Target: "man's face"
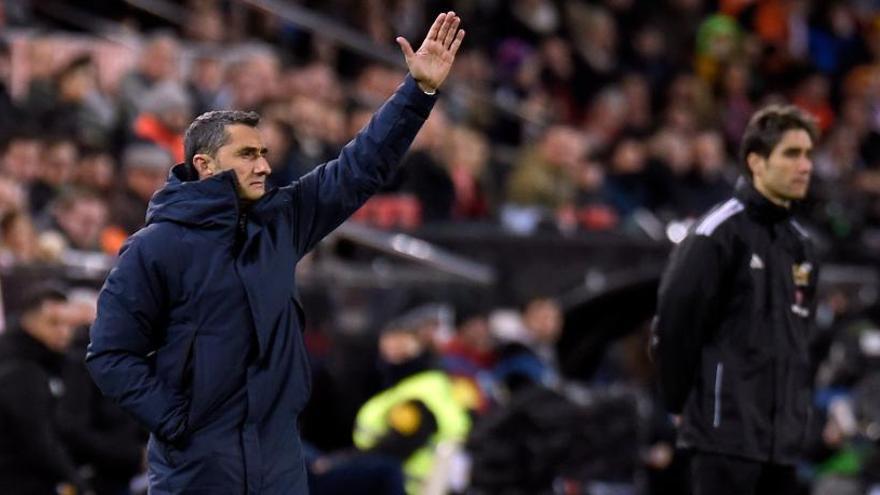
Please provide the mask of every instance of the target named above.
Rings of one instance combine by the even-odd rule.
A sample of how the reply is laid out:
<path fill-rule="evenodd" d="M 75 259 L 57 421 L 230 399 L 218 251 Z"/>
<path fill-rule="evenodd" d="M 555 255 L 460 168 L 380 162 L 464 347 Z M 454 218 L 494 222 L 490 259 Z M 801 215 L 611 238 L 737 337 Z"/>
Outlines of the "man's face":
<path fill-rule="evenodd" d="M 107 216 L 107 208 L 101 201 L 90 198 L 84 198 L 75 202 L 69 209 L 57 212 L 57 219 L 58 223 L 72 243 L 74 248 L 87 250 L 97 248 L 102 230 L 106 226 Z"/>
<path fill-rule="evenodd" d="M 194 155 L 193 162 L 202 179 L 226 170 L 233 170 L 237 179 L 238 194 L 241 199 L 255 201 L 264 195 L 266 190 L 266 178 L 272 172 L 266 157 L 268 151 L 264 146 L 258 129 L 246 125 L 236 124 L 225 127 L 229 138 L 227 143 L 218 149 L 215 157 L 203 154 Z"/>
<path fill-rule="evenodd" d="M 22 181 L 32 181 L 40 172 L 40 155 L 41 151 L 40 142 L 34 139 L 15 139 L 10 143 L 2 162 L 2 170 L 13 177 Z"/>
<path fill-rule="evenodd" d="M 385 362 L 393 365 L 403 363 L 418 356 L 422 352 L 423 348 L 418 337 L 415 333 L 407 331 L 389 331 L 381 334 L 379 340 L 379 349 L 380 355 Z"/>
<path fill-rule="evenodd" d="M 51 350 L 57 353 L 64 353 L 69 346 L 74 335 L 74 328 L 67 303 L 62 301 L 45 300 L 40 307 L 25 314 L 22 320 L 22 326 L 27 333 Z"/>
<path fill-rule="evenodd" d="M 523 319 L 526 326 L 532 337 L 538 342 L 544 344 L 554 344 L 558 339 L 561 333 L 563 323 L 561 310 L 558 304 L 551 300 L 545 299 L 539 299 L 532 302 L 527 306 Z"/>
<path fill-rule="evenodd" d="M 71 141 L 62 141 L 54 145 L 45 152 L 42 164 L 43 166 L 43 180 L 47 183 L 59 186 L 69 181 L 70 178 L 76 168 L 78 157 L 77 147 Z"/>
<path fill-rule="evenodd" d="M 149 202 L 155 192 L 163 187 L 165 183 L 167 171 L 160 168 L 150 167 L 135 167 L 126 171 L 126 182 L 128 187 L 145 203 Z"/>
<path fill-rule="evenodd" d="M 803 199 L 807 195 L 812 169 L 812 159 L 811 155 L 813 147 L 812 139 L 807 131 L 799 129 L 794 129 L 785 132 L 779 142 L 766 159 L 755 153 L 750 154 L 748 160 L 753 176 L 753 182 L 757 190 L 770 200 L 775 203 L 787 206 L 790 201 Z"/>

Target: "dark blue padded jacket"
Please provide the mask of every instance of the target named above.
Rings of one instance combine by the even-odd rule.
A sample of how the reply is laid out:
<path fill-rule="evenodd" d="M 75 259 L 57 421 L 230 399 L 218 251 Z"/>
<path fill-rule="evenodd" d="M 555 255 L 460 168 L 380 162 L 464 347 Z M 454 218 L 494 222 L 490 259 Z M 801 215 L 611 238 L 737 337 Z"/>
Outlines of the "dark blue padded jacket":
<path fill-rule="evenodd" d="M 89 371 L 104 394 L 111 397 L 151 432 L 149 450 L 151 494 L 307 494 L 303 455 L 297 429 L 297 417 L 310 395 L 309 363 L 302 339 L 303 312 L 295 297 L 295 265 L 320 240 L 345 220 L 390 178 L 432 108 L 435 97 L 424 94 L 409 76 L 338 158 L 320 166 L 291 185 L 272 190 L 245 211 L 239 204 L 232 170 L 198 181 L 191 166 L 174 166 L 165 187 L 155 194 L 148 209 L 147 225 L 128 240 L 101 291 L 86 360 Z"/>

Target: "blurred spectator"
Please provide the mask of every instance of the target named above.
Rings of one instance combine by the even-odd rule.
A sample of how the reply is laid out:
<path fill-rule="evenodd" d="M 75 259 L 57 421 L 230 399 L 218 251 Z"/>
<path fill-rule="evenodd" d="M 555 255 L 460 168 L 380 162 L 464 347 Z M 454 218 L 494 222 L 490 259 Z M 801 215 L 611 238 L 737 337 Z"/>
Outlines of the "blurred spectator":
<path fill-rule="evenodd" d="M 743 44 L 743 34 L 735 19 L 722 14 L 715 14 L 705 19 L 700 25 L 697 34 L 695 67 L 697 73 L 705 82 L 713 84 L 722 73 L 721 69 L 726 64 L 742 54 Z"/>
<path fill-rule="evenodd" d="M 11 178 L 18 181 L 22 184 L 27 184 L 37 178 L 40 173 L 41 140 L 37 135 L 26 130 L 13 133 L 4 143 L 0 170 Z"/>
<path fill-rule="evenodd" d="M 572 179 L 578 168 L 586 157 L 587 143 L 583 135 L 573 128 L 561 126 L 555 126 L 548 129 L 535 146 L 523 150 L 518 164 L 507 185 L 507 198 L 515 204 L 546 208 L 553 210 L 572 201 L 575 196 L 575 185 Z"/>
<path fill-rule="evenodd" d="M 489 144 L 482 134 L 473 129 L 462 127 L 454 127 L 449 132 L 449 143 L 446 161 L 449 176 L 453 183 L 455 199 L 452 208 L 452 218 L 456 220 L 472 220 L 485 218 L 489 211 L 489 206 L 486 188 L 486 178 L 490 149 Z"/>
<path fill-rule="evenodd" d="M 26 210 L 27 202 L 27 195 L 25 190 L 22 186 L 20 182 L 8 176 L 0 175 L 0 218 L 8 214 L 18 211 L 22 211 Z"/>
<path fill-rule="evenodd" d="M 610 145 L 626 127 L 629 107 L 625 94 L 615 85 L 610 85 L 597 94 L 589 108 L 583 127 L 587 141 L 592 148 L 599 149 Z"/>
<path fill-rule="evenodd" d="M 122 230 L 124 237 L 132 234 L 141 228 L 145 222 L 147 207 L 154 193 L 164 185 L 170 168 L 173 164 L 171 155 L 161 148 L 152 144 L 132 144 L 125 149 L 122 160 L 123 189 L 117 191 L 110 201 L 110 224 Z"/>
<path fill-rule="evenodd" d="M 135 137 L 140 140 L 152 143 L 168 152 L 176 163 L 181 163 L 184 157 L 183 136 L 186 129 L 193 117 L 190 97 L 184 87 L 177 83 L 168 81 L 155 85 L 150 91 L 143 95 L 140 114 L 134 122 L 132 129 Z"/>
<path fill-rule="evenodd" d="M 752 88 L 750 69 L 746 64 L 735 62 L 728 65 L 724 70 L 723 76 L 718 83 L 719 90 L 718 99 L 720 114 L 720 121 L 724 132 L 724 136 L 729 149 L 736 149 L 736 145 L 739 141 L 755 108 L 750 95 Z"/>
<path fill-rule="evenodd" d="M 19 112 L 16 104 L 12 98 L 9 89 L 11 70 L 10 49 L 6 40 L 0 37 L 0 139 L 6 138 L 12 131 L 18 121 Z"/>
<path fill-rule="evenodd" d="M 215 43 L 223 41 L 226 29 L 224 25 L 225 21 L 222 11 L 218 2 L 210 1 L 189 1 L 188 17 L 184 25 L 186 37 L 191 40 L 200 42 Z"/>
<path fill-rule="evenodd" d="M 631 61 L 627 69 L 642 73 L 651 87 L 663 87 L 671 76 L 674 66 L 674 61 L 669 59 L 669 51 L 666 33 L 657 25 L 650 23 L 646 23 L 636 31 L 632 43 L 632 50 Z"/>
<path fill-rule="evenodd" d="M 400 184 L 397 191 L 412 194 L 418 201 L 422 218 L 425 222 L 444 222 L 452 219 L 456 190 L 448 168 L 444 161 L 444 157 L 441 150 L 449 144 L 449 122 L 441 106 L 437 105 L 414 140 L 409 152 L 404 158 L 396 180 Z"/>
<path fill-rule="evenodd" d="M 353 485 L 365 493 L 388 495 L 405 495 L 404 476 L 400 462 L 393 457 L 380 454 L 342 452 L 326 454 L 305 443 L 305 458 L 309 479 L 309 493 L 315 495 L 345 495 L 351 492 Z"/>
<path fill-rule="evenodd" d="M 646 146 L 642 141 L 632 136 L 623 136 L 611 148 L 609 159 L 608 171 L 605 181 L 605 196 L 608 204 L 612 206 L 621 217 L 627 217 L 639 209 L 652 207 L 657 201 L 655 193 L 658 189 L 652 187 L 652 182 L 649 178 L 648 161 Z"/>
<path fill-rule="evenodd" d="M 546 298 L 534 298 L 525 303 L 522 313 L 522 326 L 517 333 L 499 337 L 503 342 L 498 348 L 496 365 L 493 370 L 493 375 L 509 393 L 533 385 L 556 387 L 562 384 L 556 346 L 562 330 L 562 315 L 560 306 L 556 301 Z"/>
<path fill-rule="evenodd" d="M 542 62 L 541 80 L 548 93 L 549 105 L 548 111 L 552 115 L 556 115 L 560 122 L 572 125 L 577 123 L 581 116 L 582 101 L 578 100 L 575 94 L 576 89 L 575 78 L 576 74 L 575 63 L 570 44 L 561 37 L 552 37 L 543 41 L 540 47 Z"/>
<path fill-rule="evenodd" d="M 495 343 L 490 330 L 487 311 L 483 310 L 462 308 L 455 314 L 455 335 L 444 346 L 441 352 L 441 364 L 444 371 L 450 375 L 458 402 L 466 406 L 468 410 L 481 413 L 486 411 L 489 405 L 485 381 L 489 379 L 489 373 L 495 363 Z"/>
<path fill-rule="evenodd" d="M 60 235 L 66 247 L 70 249 L 86 251 L 102 251 L 101 236 L 108 220 L 108 210 L 106 202 L 100 197 L 90 191 L 73 189 L 63 192 L 51 205 L 51 223 L 41 236 L 54 232 Z"/>
<path fill-rule="evenodd" d="M 17 325 L 0 336 L 0 408 L 3 412 L 0 416 L 4 433 L 0 438 L 0 491 L 7 493 L 57 493 L 56 486 L 63 484 L 83 492 L 88 488 L 61 440 L 56 415 L 60 399 L 66 392 L 61 377 L 64 354 L 70 344 L 74 330 L 69 320 L 65 293 L 50 286 L 38 286 L 30 289 L 22 308 Z"/>
<path fill-rule="evenodd" d="M 809 34 L 809 48 L 812 62 L 821 71 L 829 75 L 838 75 L 843 67 L 847 67 L 854 62 L 853 58 L 859 53 L 860 44 L 857 21 L 851 6 L 848 2 L 832 1 L 823 4 L 814 10 L 814 15 Z"/>
<path fill-rule="evenodd" d="M 636 405 L 632 397 L 592 397 L 587 408 L 544 386 L 529 383 L 516 390 L 503 406 L 494 410 L 475 426 L 468 439 L 467 448 L 471 458 L 470 494 L 551 494 L 563 489 L 565 493 L 626 494 L 639 493 L 636 488 L 639 431 Z"/>
<path fill-rule="evenodd" d="M 116 163 L 110 151 L 102 148 L 86 148 L 81 150 L 79 162 L 74 172 L 72 182 L 75 186 L 90 189 L 104 196 L 111 195 L 116 185 Z"/>
<path fill-rule="evenodd" d="M 47 206 L 52 202 L 73 177 L 77 163 L 79 151 L 76 145 L 70 138 L 64 137 L 46 139 L 42 152 L 38 178 L 30 185 L 29 198 L 32 214 L 37 215 L 42 214 Z"/>
<path fill-rule="evenodd" d="M 146 441 L 146 434 L 133 419 L 100 393 L 87 371 L 82 360 L 88 344 L 88 327 L 94 319 L 97 294 L 92 293 L 76 300 L 77 294 L 71 291 L 71 312 L 83 312 L 85 317 L 77 315 L 80 323 L 68 353 L 62 375 L 66 393 L 59 399 L 58 406 L 59 430 L 73 460 L 83 471 L 88 472 L 95 495 L 120 495 L 130 493 L 131 480 L 143 470 L 143 458 Z M 86 305 L 84 312 L 76 306 Z"/>
<path fill-rule="evenodd" d="M 139 55 L 137 67 L 124 76 L 120 84 L 119 94 L 122 116 L 122 124 L 126 126 L 130 125 L 141 110 L 140 104 L 146 94 L 161 82 L 175 80 L 178 74 L 178 56 L 181 47 L 176 37 L 168 32 L 155 32 L 146 40 Z"/>
<path fill-rule="evenodd" d="M 664 117 L 666 126 L 678 132 L 693 132 L 698 127 L 715 127 L 718 123 L 718 117 L 714 99 L 710 90 L 711 86 L 695 75 L 690 73 L 682 73 L 675 76 L 671 82 L 668 91 Z"/>
<path fill-rule="evenodd" d="M 589 101 L 599 90 L 619 77 L 620 68 L 617 54 L 618 44 L 618 32 L 616 20 L 607 10 L 588 6 L 582 3 L 569 2 L 568 7 L 567 18 L 572 36 L 572 43 L 577 62 L 578 72 L 575 87 L 579 93 L 578 100 L 583 103 Z"/>
<path fill-rule="evenodd" d="M 0 267 L 10 267 L 16 265 L 26 265 L 36 260 L 39 251 L 38 240 L 35 228 L 29 216 L 21 210 L 14 210 L 0 216 Z"/>
<path fill-rule="evenodd" d="M 336 151 L 329 141 L 327 118 L 330 109 L 327 105 L 308 96 L 299 96 L 292 99 L 288 104 L 287 113 L 290 125 L 292 129 L 296 151 L 300 162 L 300 176 L 319 164 L 335 156 Z"/>
<path fill-rule="evenodd" d="M 194 115 L 200 115 L 205 112 L 218 109 L 221 102 L 219 100 L 223 82 L 224 66 L 219 53 L 206 51 L 197 55 L 192 63 L 189 75 L 187 87 L 190 93 L 193 104 Z"/>
<path fill-rule="evenodd" d="M 731 195 L 735 179 L 738 175 L 735 165 L 727 159 L 722 138 L 718 131 L 707 130 L 699 133 L 693 138 L 693 169 L 683 180 L 683 195 L 680 208 L 680 212 L 685 216 L 696 217 L 706 212 L 711 206 L 720 202 Z"/>
<path fill-rule="evenodd" d="M 651 89 L 647 80 L 644 76 L 636 73 L 631 73 L 623 77 L 621 84 L 621 90 L 627 103 L 627 109 L 624 126 L 627 131 L 641 134 L 650 132 L 653 122 Z"/>
<path fill-rule="evenodd" d="M 38 81 L 31 85 L 26 108 L 27 113 L 43 128 L 54 134 L 69 136 L 80 143 L 92 146 L 106 146 L 110 144 L 111 134 L 115 124 L 114 108 L 110 100 L 101 93 L 97 78 L 97 69 L 91 56 L 83 55 L 75 58 L 57 72 L 49 85 L 41 85 Z"/>
<path fill-rule="evenodd" d="M 797 106 L 813 115 L 817 120 L 820 131 L 824 133 L 830 129 L 834 122 L 835 115 L 830 102 L 830 83 L 827 77 L 820 74 L 811 74 L 801 81 L 796 90 L 793 102 Z"/>
<path fill-rule="evenodd" d="M 434 464 L 435 449 L 439 443 L 463 441 L 471 424 L 464 407 L 455 401 L 451 382 L 445 374 L 435 368 L 434 356 L 430 346 L 418 334 L 419 327 L 410 321 L 391 322 L 383 331 L 379 339 L 381 362 L 386 388 L 366 402 L 357 414 L 353 441 L 359 449 L 396 458 L 402 462 L 407 479 L 407 493 L 414 495 L 420 492 Z"/>
<path fill-rule="evenodd" d="M 275 97 L 278 93 L 280 86 L 280 61 L 272 48 L 261 45 L 244 47 L 236 55 L 236 60 L 228 66 L 227 75 L 227 85 L 224 89 L 225 93 L 222 97 L 226 108 L 240 110 L 257 110 L 262 103 Z"/>
<path fill-rule="evenodd" d="M 308 164 L 302 163 L 302 157 L 296 153 L 293 140 L 293 131 L 291 127 L 281 120 L 263 117 L 260 123 L 261 136 L 264 144 L 268 150 L 266 157 L 273 171 L 266 180 L 274 187 L 281 187 L 289 184 L 313 167 L 317 162 Z"/>
<path fill-rule="evenodd" d="M 543 121 L 544 95 L 540 90 L 540 77 L 541 65 L 539 56 L 533 47 L 519 39 L 507 39 L 500 44 L 495 55 L 495 69 L 498 85 L 494 97 L 500 104 L 514 112 L 519 112 L 538 122 Z M 492 124 L 490 135 L 496 142 L 512 145 L 519 145 L 524 138 L 524 127 L 522 119 L 508 113 L 500 113 Z"/>
<path fill-rule="evenodd" d="M 501 9 L 498 30 L 500 36 L 521 39 L 532 44 L 536 43 L 543 38 L 555 34 L 561 29 L 562 19 L 562 14 L 559 10 L 557 3 L 549 0 L 514 0 L 508 9 Z"/>

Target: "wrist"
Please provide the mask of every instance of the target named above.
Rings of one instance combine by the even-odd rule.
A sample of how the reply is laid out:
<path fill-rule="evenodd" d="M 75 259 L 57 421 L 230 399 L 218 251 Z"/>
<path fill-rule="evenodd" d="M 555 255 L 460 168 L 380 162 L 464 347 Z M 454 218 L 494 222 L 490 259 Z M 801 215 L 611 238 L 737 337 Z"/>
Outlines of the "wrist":
<path fill-rule="evenodd" d="M 437 90 L 437 88 L 429 85 L 420 80 L 416 79 L 416 82 L 418 86 L 425 94 L 430 95 L 435 95 Z"/>

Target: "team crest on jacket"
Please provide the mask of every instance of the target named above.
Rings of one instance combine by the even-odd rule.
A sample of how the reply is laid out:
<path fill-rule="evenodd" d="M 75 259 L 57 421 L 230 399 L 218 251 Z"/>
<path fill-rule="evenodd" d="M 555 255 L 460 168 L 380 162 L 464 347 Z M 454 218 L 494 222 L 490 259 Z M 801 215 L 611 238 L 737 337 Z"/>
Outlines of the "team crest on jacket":
<path fill-rule="evenodd" d="M 809 285 L 810 275 L 812 271 L 812 264 L 807 262 L 797 264 L 792 264 L 792 273 L 795 286 L 802 287 Z"/>

